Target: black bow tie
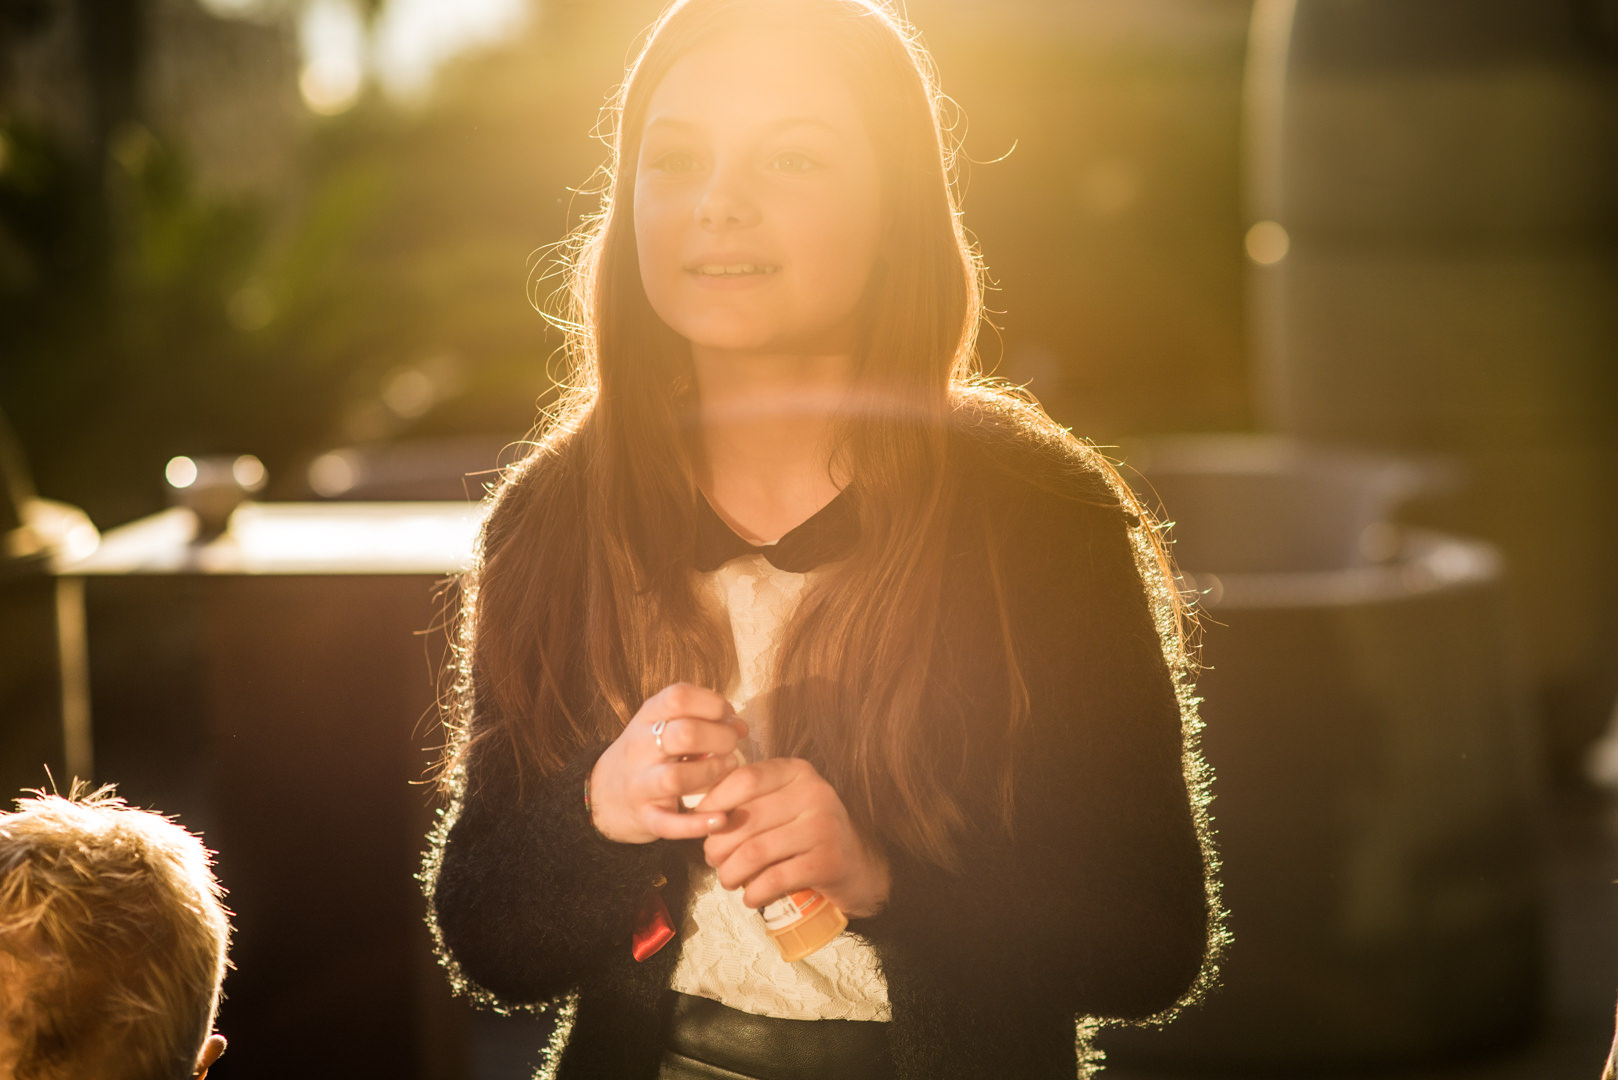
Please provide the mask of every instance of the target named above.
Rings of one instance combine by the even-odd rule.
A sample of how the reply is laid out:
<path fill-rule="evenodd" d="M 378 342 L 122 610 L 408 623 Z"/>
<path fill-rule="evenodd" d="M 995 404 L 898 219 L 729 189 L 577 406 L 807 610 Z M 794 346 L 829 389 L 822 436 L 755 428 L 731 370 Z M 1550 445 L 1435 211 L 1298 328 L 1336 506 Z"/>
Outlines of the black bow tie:
<path fill-rule="evenodd" d="M 761 555 L 779 570 L 802 573 L 847 555 L 858 538 L 859 526 L 850 495 L 844 490 L 809 518 L 770 545 L 754 545 L 737 535 L 715 512 L 705 497 L 698 496 L 695 568 L 700 572 L 709 572 L 737 557 L 754 554 Z"/>

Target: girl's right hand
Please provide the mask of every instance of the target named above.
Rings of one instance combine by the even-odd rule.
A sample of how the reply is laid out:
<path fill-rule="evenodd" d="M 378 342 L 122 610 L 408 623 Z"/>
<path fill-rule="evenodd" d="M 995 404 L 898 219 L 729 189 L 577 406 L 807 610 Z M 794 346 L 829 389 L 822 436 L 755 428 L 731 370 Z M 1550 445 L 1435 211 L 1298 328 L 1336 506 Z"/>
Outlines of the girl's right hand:
<path fill-rule="evenodd" d="M 676 683 L 648 699 L 595 764 L 590 778 L 590 809 L 595 828 L 608 839 L 624 843 L 647 843 L 653 840 L 703 838 L 726 824 L 726 813 L 682 813 L 681 796 L 705 791 L 738 766 L 734 751 L 748 729 L 721 694 L 695 685 Z"/>

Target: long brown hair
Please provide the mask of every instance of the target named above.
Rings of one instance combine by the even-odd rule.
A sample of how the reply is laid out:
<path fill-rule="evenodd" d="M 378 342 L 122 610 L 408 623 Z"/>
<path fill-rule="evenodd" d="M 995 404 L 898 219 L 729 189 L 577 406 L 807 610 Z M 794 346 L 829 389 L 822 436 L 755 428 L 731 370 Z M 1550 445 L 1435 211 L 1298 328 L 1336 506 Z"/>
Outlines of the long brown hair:
<path fill-rule="evenodd" d="M 676 680 L 724 688 L 734 660 L 729 633 L 698 598 L 692 566 L 699 495 L 682 425 L 691 397 L 690 347 L 655 316 L 641 286 L 633 227 L 634 172 L 647 99 L 676 59 L 717 32 L 783 19 L 820 33 L 862 104 L 881 162 L 892 241 L 868 288 L 854 374 L 859 409 L 839 421 L 838 455 L 861 526 L 858 549 L 817 579 L 783 633 L 771 738 L 778 753 L 816 760 L 863 829 L 876 824 L 913 856 L 949 866 L 967 817 L 958 784 L 968 763 L 961 748 L 931 729 L 921 701 L 937 627 L 952 487 L 944 464 L 950 411 L 969 399 L 1001 406 L 1048 431 L 1057 430 L 1037 410 L 1017 409 L 975 375 L 975 338 L 982 310 L 981 265 L 960 221 L 950 128 L 932 65 L 911 28 L 877 0 L 678 0 L 659 18 L 607 112 L 610 156 L 602 209 L 574 235 L 567 267 L 568 391 L 543 425 L 534 450 L 501 480 L 479 565 L 463 580 L 463 692 L 476 683 L 483 700 L 465 703 L 463 748 L 510 752 L 522 766 L 550 774 L 582 748 L 614 738 L 646 698 Z M 1001 620 L 1009 678 L 1006 705 L 973 740 L 975 762 L 996 770 L 996 802 L 1010 824 L 1010 737 L 1026 718 L 1027 703 L 1002 605 Z M 596 700 L 567 699 L 566 687 L 592 687 Z"/>

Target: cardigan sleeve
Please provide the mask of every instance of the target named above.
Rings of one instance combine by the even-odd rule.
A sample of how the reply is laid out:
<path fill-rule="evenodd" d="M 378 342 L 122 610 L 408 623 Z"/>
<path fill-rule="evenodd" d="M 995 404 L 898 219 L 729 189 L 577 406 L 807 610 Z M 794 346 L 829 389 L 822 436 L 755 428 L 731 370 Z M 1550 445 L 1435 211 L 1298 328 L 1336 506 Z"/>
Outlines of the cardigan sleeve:
<path fill-rule="evenodd" d="M 1133 1020 L 1169 1009 L 1189 993 L 1205 960 L 1210 915 L 1180 707 L 1122 511 L 1027 492 L 996 510 L 993 533 L 1001 538 L 1001 572 L 1031 711 L 1014 753 L 1014 818 L 1010 832 L 981 823 L 962 843 L 959 874 L 890 851 L 892 889 L 884 911 L 851 927 L 875 944 L 887 970 L 973 983 L 1016 1000 L 1036 999 L 1065 1014 Z M 987 575 L 959 565 L 946 587 L 963 595 L 954 616 L 978 623 L 992 598 L 963 584 Z M 969 640 L 947 663 L 968 664 L 991 648 Z"/>
<path fill-rule="evenodd" d="M 448 815 L 451 823 L 434 846 L 438 865 L 429 911 L 444 947 L 464 977 L 508 1004 L 541 1002 L 578 986 L 614 950 L 627 953 L 637 910 L 669 862 L 666 842 L 620 844 L 601 837 L 594 828 L 584 801 L 584 783 L 604 745 L 577 754 L 564 768 L 549 777 L 525 776 L 520 785 L 512 770 L 493 760 L 498 751 L 471 760 Z"/>

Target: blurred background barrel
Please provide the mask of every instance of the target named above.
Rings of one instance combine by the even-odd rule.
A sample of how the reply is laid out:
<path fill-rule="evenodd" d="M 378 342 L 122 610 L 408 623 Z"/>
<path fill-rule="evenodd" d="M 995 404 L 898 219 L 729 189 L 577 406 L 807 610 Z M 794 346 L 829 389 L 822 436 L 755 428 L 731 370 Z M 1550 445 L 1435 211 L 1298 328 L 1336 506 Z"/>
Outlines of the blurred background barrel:
<path fill-rule="evenodd" d="M 1422 480 L 1409 463 L 1311 448 L 1277 438 L 1228 436 L 1166 441 L 1133 458 L 1175 520 L 1176 557 L 1203 610 L 1203 749 L 1218 778 L 1214 808 L 1234 940 L 1223 968 L 1223 989 L 1163 1031 L 1110 1031 L 1101 1042 L 1123 1067 L 1312 1068 L 1406 1064 L 1481 1052 L 1522 1040 L 1538 1024 L 1543 987 L 1541 865 L 1542 778 L 1537 731 L 1506 609 L 1500 553 L 1486 543 L 1389 525 L 1389 514 Z"/>
<path fill-rule="evenodd" d="M 1618 10 L 1606 0 L 1260 0 L 1254 7 L 1247 76 L 1250 311 L 1261 422 L 1292 436 L 1449 459 L 1461 480 L 1450 495 L 1412 506 L 1405 520 L 1491 540 L 1506 553 L 1510 603 L 1523 619 L 1553 761 L 1566 773 L 1607 720 L 1618 692 L 1618 629 L 1609 615 L 1618 599 L 1618 580 L 1610 572 L 1610 539 L 1618 525 Z"/>

